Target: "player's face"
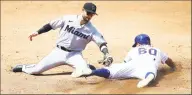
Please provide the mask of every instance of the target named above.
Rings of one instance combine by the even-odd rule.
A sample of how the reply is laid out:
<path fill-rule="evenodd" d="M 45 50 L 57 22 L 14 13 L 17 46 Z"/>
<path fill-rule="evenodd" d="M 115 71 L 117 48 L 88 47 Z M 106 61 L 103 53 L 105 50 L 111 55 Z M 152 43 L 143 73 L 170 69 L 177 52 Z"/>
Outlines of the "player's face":
<path fill-rule="evenodd" d="M 140 46 L 142 44 L 137 43 L 136 47 Z"/>
<path fill-rule="evenodd" d="M 91 19 L 95 14 L 88 12 L 84 10 L 83 11 L 83 20 L 87 22 L 91 20 Z"/>

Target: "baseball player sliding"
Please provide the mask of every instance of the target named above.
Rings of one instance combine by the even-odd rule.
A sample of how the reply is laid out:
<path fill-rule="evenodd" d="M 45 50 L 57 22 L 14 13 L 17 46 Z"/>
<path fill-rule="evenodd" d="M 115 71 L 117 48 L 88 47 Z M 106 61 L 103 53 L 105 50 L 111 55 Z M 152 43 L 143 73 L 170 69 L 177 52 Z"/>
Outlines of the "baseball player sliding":
<path fill-rule="evenodd" d="M 104 55 L 104 59 L 103 65 L 108 66 L 113 62 L 113 59 L 109 54 L 107 46 L 107 43 L 103 37 L 98 31 L 92 24 L 90 21 L 93 16 L 97 15 L 96 10 L 96 5 L 88 2 L 89 3 L 85 3 L 83 7 L 82 12 L 80 15 L 67 15 L 51 21 L 49 23 L 45 25 L 36 32 L 32 33 L 29 37 L 30 41 L 32 41 L 32 38 L 49 31 L 53 29 L 54 30 L 58 28 L 60 28 L 59 34 L 58 38 L 56 42 L 56 46 L 52 51 L 52 52 L 45 57 L 37 64 L 27 64 L 17 65 L 12 68 L 13 72 L 24 72 L 28 74 L 39 74 L 45 71 L 58 66 L 63 65 L 67 65 L 71 66 L 75 69 L 71 75 L 73 77 L 79 77 L 82 75 L 86 75 L 91 73 L 91 67 L 95 67 L 91 65 L 86 63 L 86 62 L 83 58 L 82 52 L 85 48 L 87 44 L 91 41 L 95 42 L 97 44 L 101 51 Z"/>
<path fill-rule="evenodd" d="M 94 75 L 106 78 L 115 79 L 122 79 L 129 78 L 133 77 L 141 79 L 137 85 L 138 88 L 141 88 L 146 86 L 153 80 L 155 80 L 157 74 L 158 66 L 161 64 L 159 63 L 167 64 L 173 71 L 177 68 L 176 67 L 174 63 L 171 58 L 170 58 L 164 53 L 159 49 L 151 46 L 150 39 L 151 38 L 147 35 L 145 34 L 141 34 L 135 37 L 135 42 L 132 49 L 130 50 L 124 60 L 124 62 L 117 64 L 112 64 L 111 66 L 98 69 L 91 71 L 93 72 L 89 75 L 88 76 Z"/>

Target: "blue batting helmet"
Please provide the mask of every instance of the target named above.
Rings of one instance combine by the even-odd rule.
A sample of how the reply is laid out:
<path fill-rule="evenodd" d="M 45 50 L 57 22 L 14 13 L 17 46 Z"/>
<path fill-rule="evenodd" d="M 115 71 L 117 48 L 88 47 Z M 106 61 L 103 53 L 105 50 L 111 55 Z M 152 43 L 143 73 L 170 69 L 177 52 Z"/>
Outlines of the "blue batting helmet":
<path fill-rule="evenodd" d="M 135 37 L 135 42 L 132 47 L 136 47 L 137 43 L 141 44 L 142 45 L 146 45 L 144 44 L 149 45 L 151 45 L 150 41 L 150 37 L 146 34 L 140 34 Z"/>

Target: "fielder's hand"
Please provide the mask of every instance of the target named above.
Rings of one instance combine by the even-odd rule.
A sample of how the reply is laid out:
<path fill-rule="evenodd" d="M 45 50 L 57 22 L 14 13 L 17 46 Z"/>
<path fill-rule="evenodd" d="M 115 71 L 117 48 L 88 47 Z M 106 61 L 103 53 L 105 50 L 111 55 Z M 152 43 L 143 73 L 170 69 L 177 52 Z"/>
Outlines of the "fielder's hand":
<path fill-rule="evenodd" d="M 110 66 L 112 64 L 113 60 L 112 56 L 108 55 L 105 55 L 103 60 L 99 60 L 98 62 L 99 64 L 103 64 L 105 66 Z"/>
<path fill-rule="evenodd" d="M 32 38 L 40 34 L 37 33 L 39 32 L 32 32 L 34 33 L 30 34 L 28 38 L 30 39 L 31 42 L 32 40 Z"/>

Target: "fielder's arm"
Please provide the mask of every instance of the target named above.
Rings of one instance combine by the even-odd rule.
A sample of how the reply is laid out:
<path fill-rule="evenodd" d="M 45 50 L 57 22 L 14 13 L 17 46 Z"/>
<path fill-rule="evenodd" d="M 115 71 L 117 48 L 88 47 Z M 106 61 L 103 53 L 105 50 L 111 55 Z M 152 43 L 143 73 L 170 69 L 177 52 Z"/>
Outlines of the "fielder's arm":
<path fill-rule="evenodd" d="M 113 60 L 112 56 L 110 56 L 107 46 L 107 43 L 102 35 L 94 28 L 92 28 L 93 33 L 92 37 L 92 41 L 93 41 L 99 46 L 100 50 L 104 55 L 104 56 L 103 60 L 100 60 L 98 61 L 99 63 L 104 65 L 107 66 L 112 65 L 110 64 L 114 61 Z"/>
<path fill-rule="evenodd" d="M 63 26 L 65 21 L 65 17 L 62 17 L 55 19 L 51 21 L 45 25 L 37 31 L 39 33 L 37 34 L 41 34 L 49 31 L 52 29 L 54 30 Z"/>
<path fill-rule="evenodd" d="M 108 49 L 106 44 L 108 43 L 103 43 L 98 47 L 100 47 L 100 51 L 105 55 L 109 55 Z"/>
<path fill-rule="evenodd" d="M 29 35 L 30 42 L 31 40 L 32 42 L 32 38 L 35 37 L 40 34 L 47 32 L 52 29 L 51 25 L 49 24 L 47 24 L 45 25 L 37 31 L 32 33 L 32 34 Z"/>
<path fill-rule="evenodd" d="M 37 31 L 39 33 L 37 34 L 41 34 L 49 31 L 52 29 L 53 29 L 51 25 L 49 23 L 45 25 Z"/>
<path fill-rule="evenodd" d="M 110 66 L 112 64 L 113 60 L 112 55 L 111 57 L 108 51 L 107 45 L 106 44 L 108 43 L 102 43 L 99 47 L 101 52 L 104 54 L 104 58 L 103 59 L 98 61 L 99 64 L 102 64 L 106 66 Z"/>
<path fill-rule="evenodd" d="M 64 20 L 65 22 L 64 17 L 62 17 L 54 20 L 53 20 L 50 22 L 46 24 L 41 28 L 37 31 L 32 33 L 32 34 L 29 35 L 30 42 L 31 40 L 32 42 L 32 38 L 40 34 L 50 31 L 52 28 L 54 30 L 58 28 L 63 26 L 64 24 Z"/>

